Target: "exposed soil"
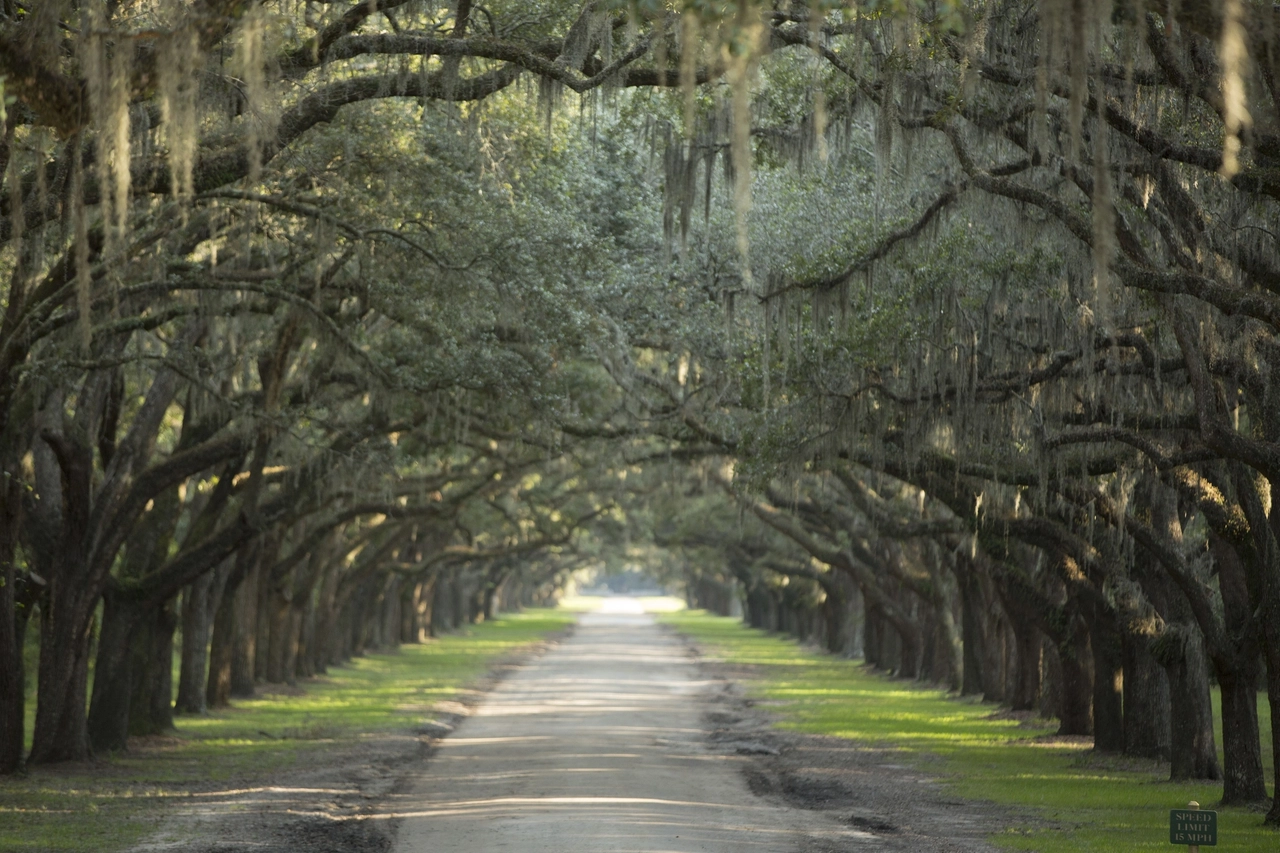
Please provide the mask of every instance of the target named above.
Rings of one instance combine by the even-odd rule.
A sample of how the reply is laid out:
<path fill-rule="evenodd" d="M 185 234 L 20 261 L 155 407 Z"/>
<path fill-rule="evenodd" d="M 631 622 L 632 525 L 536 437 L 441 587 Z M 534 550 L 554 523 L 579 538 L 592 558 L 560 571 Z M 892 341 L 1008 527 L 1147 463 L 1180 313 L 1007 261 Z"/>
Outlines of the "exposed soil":
<path fill-rule="evenodd" d="M 496 684 L 523 661 L 538 655 L 572 632 L 568 629 L 517 656 L 506 657 L 452 701 L 437 703 L 429 719 L 423 719 L 411 730 L 358 737 L 299 752 L 297 762 L 287 770 L 270 776 L 191 787 L 188 804 L 164 811 L 160 830 L 133 852 L 234 853 L 382 853 L 392 850 L 395 822 L 373 819 L 381 802 L 401 789 L 410 771 L 419 769 L 430 757 L 437 743 L 457 726 Z"/>
<path fill-rule="evenodd" d="M 867 744 L 846 739 L 775 729 L 769 706 L 746 697 L 740 683 L 753 677 L 752 667 L 729 665 L 706 658 L 686 639 L 707 680 L 713 682 L 714 709 L 707 714 L 708 738 L 718 750 L 749 757 L 742 769 L 753 792 L 761 797 L 823 814 L 867 835 L 858 839 L 812 840 L 814 852 L 876 849 L 970 853 L 996 850 L 984 840 L 994 832 L 1044 823 L 1035 817 L 995 803 L 962 799 L 947 792 L 939 780 L 928 773 L 930 757 L 915 754 L 909 762 L 888 745 Z"/>
<path fill-rule="evenodd" d="M 1038 822 L 1005 806 L 953 797 L 928 771 L 929 759 L 914 756 L 909 764 L 890 747 L 774 729 L 769 707 L 746 697 L 740 683 L 753 677 L 752 669 L 710 661 L 685 640 L 705 687 L 702 697 L 705 749 L 731 759 L 751 790 L 770 807 L 800 810 L 813 815 L 800 821 L 813 827 L 802 845 L 806 853 L 879 850 L 961 852 L 994 851 L 984 840 L 991 832 Z M 190 791 L 189 804 L 165 811 L 162 830 L 135 852 L 236 853 L 386 853 L 396 848 L 396 802 L 402 803 L 440 741 L 519 663 L 508 659 L 456 701 L 437 706 L 432 719 L 422 721 L 415 730 L 333 743 L 331 748 L 302 751 L 296 766 L 271 778 L 249 780 Z"/>

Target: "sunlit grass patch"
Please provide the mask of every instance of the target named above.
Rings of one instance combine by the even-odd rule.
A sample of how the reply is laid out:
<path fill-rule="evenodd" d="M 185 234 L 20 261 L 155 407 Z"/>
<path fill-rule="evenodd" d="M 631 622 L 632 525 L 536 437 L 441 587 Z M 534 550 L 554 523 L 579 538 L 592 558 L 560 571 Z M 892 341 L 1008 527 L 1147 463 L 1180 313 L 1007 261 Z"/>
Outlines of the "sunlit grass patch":
<path fill-rule="evenodd" d="M 847 738 L 893 749 L 896 761 L 919 764 L 961 796 L 1022 807 L 1029 816 L 1023 825 L 994 835 L 992 840 L 1001 847 L 1044 853 L 1172 849 L 1168 843 L 1168 811 L 1194 799 L 1208 809 L 1221 798 L 1221 784 L 1169 784 L 1167 765 L 1093 754 L 1087 740 L 1053 737 L 1057 724 L 1045 720 L 1018 721 L 995 715 L 995 706 L 953 697 L 934 687 L 886 678 L 857 662 L 826 656 L 788 639 L 744 627 L 739 621 L 694 611 L 663 615 L 660 620 L 695 638 L 709 654 L 733 665 L 750 665 L 746 687 L 778 714 L 780 727 Z M 1220 849 L 1273 853 L 1280 848 L 1280 833 L 1261 826 L 1262 814 L 1235 808 L 1219 810 Z M 1264 758 L 1271 783 L 1269 705 L 1259 696 Z"/>
<path fill-rule="evenodd" d="M 244 785 L 300 763 L 315 763 L 318 754 L 367 734 L 402 730 L 433 714 L 435 704 L 458 699 L 496 660 L 571 624 L 573 614 L 547 610 L 532 610 L 470 627 L 464 632 L 420 645 L 403 646 L 392 654 L 369 654 L 301 685 L 305 690 L 294 695 L 268 693 L 202 717 L 180 717 L 176 734 L 88 765 L 36 768 L 26 777 L 0 777 L 0 851 L 18 853 L 29 851 L 104 853 L 125 849 L 156 830 L 168 799 L 185 799 L 192 788 L 231 784 Z"/>

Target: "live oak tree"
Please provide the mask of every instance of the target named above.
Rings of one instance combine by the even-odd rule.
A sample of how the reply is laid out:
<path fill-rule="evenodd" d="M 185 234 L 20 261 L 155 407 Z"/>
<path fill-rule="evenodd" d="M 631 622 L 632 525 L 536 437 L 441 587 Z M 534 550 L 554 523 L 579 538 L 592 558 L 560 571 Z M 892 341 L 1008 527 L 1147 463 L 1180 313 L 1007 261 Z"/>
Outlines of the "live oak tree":
<path fill-rule="evenodd" d="M 717 155 L 735 145 L 713 107 L 683 151 L 667 157 L 668 204 L 678 253 L 688 243 L 687 298 L 717 303 L 744 344 L 729 353 L 700 317 L 678 338 L 659 341 L 667 379 L 649 381 L 649 410 L 681 421 L 687 440 L 710 440 L 758 467 L 759 484 L 776 467 L 822 472 L 853 462 L 911 484 L 945 505 L 971 531 L 970 557 L 1002 589 L 1030 602 L 1031 636 L 1049 634 L 1072 691 L 1065 730 L 1093 731 L 1099 747 L 1160 753 L 1166 746 L 1143 736 L 1141 708 L 1162 706 L 1161 690 L 1177 689 L 1173 773 L 1214 777 L 1205 656 L 1224 690 L 1227 726 L 1224 798 L 1230 803 L 1263 798 L 1254 696 L 1277 586 L 1271 559 L 1265 339 L 1274 251 L 1269 135 L 1275 113 L 1270 70 L 1272 10 L 1232 4 L 1129 10 L 1111 22 L 1079 9 L 1005 4 L 966 10 L 967 22 L 932 12 L 828 19 L 818 51 L 827 62 L 826 121 L 838 128 L 842 94 L 850 126 L 871 125 L 850 147 L 875 149 L 877 172 L 861 201 L 826 202 L 816 145 L 810 149 L 812 207 L 774 201 L 756 181 L 755 231 L 734 269 L 732 224 L 697 234 L 698 187 Z M 760 127 L 773 105 L 761 96 L 751 130 L 758 157 L 792 158 L 819 121 L 816 109 L 788 128 Z M 802 43 L 804 15 L 774 11 L 774 43 Z M 669 377 L 692 361 L 704 375 L 691 389 Z M 1108 674 L 1124 670 L 1126 697 Z M 742 404 L 764 415 L 732 416 Z M 1163 688 L 1152 661 L 1167 670 Z"/>
<path fill-rule="evenodd" d="M 207 0 L 197 3 L 0 3 L 0 67 L 8 103 L 0 212 L 7 286 L 0 342 L 0 460 L 6 473 L 0 528 L 0 768 L 21 764 L 21 628 L 39 610 L 41 663 L 34 761 L 121 746 L 128 722 L 168 689 L 148 677 L 97 678 L 86 725 L 87 660 L 101 601 L 97 672 L 145 672 L 122 648 L 165 650 L 182 591 L 183 638 L 212 636 L 183 653 L 186 709 L 198 710 L 202 667 L 214 702 L 262 677 L 288 678 L 378 642 L 417 638 L 425 609 L 485 617 L 511 577 L 539 586 L 591 548 L 574 532 L 591 525 L 599 539 L 622 518 L 707 567 L 688 573 L 710 601 L 743 586 L 752 620 L 779 601 L 834 650 L 845 649 L 855 604 L 866 656 L 904 675 L 927 675 L 1021 708 L 1046 707 L 1101 749 L 1170 758 L 1174 778 L 1223 778 L 1227 803 L 1264 799 L 1255 693 L 1264 669 L 1273 709 L 1280 701 L 1280 568 L 1270 487 L 1277 473 L 1271 376 L 1276 318 L 1276 10 L 1244 0 L 1079 5 L 1058 0 L 850 5 L 841 3 L 307 3 Z M 1209 677 L 1222 687 L 1226 761 L 1216 764 Z M 342 648 L 316 651 L 318 624 L 341 625 Z M 645 470 L 680 484 L 674 491 L 649 490 Z"/>
<path fill-rule="evenodd" d="M 84 757 L 92 737 L 102 749 L 121 746 L 128 680 L 115 678 L 130 637 L 181 589 L 229 562 L 221 597 L 232 602 L 239 579 L 270 564 L 299 528 L 331 523 L 310 518 L 338 501 L 359 517 L 362 476 L 394 476 L 385 442 L 422 430 L 465 435 L 486 394 L 533 390 L 547 363 L 536 347 L 575 346 L 573 318 L 540 319 L 565 276 L 544 259 L 575 235 L 486 226 L 480 208 L 422 210 L 421 197 L 441 204 L 475 190 L 502 207 L 517 179 L 502 164 L 519 135 L 477 130 L 476 115 L 430 106 L 416 122 L 374 112 L 326 138 L 323 127 L 345 104 L 405 97 L 450 104 L 481 99 L 512 85 L 523 68 L 517 63 L 439 59 L 437 31 L 444 25 L 449 48 L 465 41 L 469 14 L 404 2 L 317 9 L 235 2 L 198 4 L 6 4 L 2 56 L 10 108 L 5 150 L 5 236 L 11 240 L 3 373 L 6 448 L 5 671 L 20 677 L 5 684 L 4 767 L 21 762 L 21 618 L 14 590 L 40 586 L 41 666 L 34 761 Z M 542 47 L 516 50 L 523 63 L 549 68 L 579 10 L 553 26 L 513 16 L 514 37 L 495 47 L 494 30 L 466 47 L 475 56 L 509 53 L 517 41 L 536 36 Z M 405 151 L 436 143 L 443 167 L 408 186 L 363 156 L 397 152 L 360 143 L 361 132 L 395 132 Z M 107 599 L 90 728 L 84 715 L 89 645 L 98 599 Z M 481 285 L 510 289 L 512 276 L 523 277 L 531 310 L 475 299 Z M 403 24 L 423 34 L 394 49 L 382 42 Z M 18 512 L 23 483 L 32 484 L 26 513 Z M 344 190 L 360 179 L 362 204 Z M 358 39 L 376 18 L 374 41 Z M 557 72 L 577 80 L 580 67 Z"/>

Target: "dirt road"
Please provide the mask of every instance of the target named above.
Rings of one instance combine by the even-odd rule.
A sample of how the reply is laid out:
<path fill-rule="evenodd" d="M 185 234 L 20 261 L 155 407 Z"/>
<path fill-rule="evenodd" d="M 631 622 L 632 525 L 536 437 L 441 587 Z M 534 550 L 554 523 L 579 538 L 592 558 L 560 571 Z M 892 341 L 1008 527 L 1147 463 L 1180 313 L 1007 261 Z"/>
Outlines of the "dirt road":
<path fill-rule="evenodd" d="M 785 853 L 993 853 L 988 834 L 1031 820 L 994 804 L 957 800 L 930 773 L 928 756 L 917 756 L 917 766 L 904 766 L 892 744 L 871 744 L 777 729 L 769 713 L 747 698 L 738 682 L 753 678 L 752 669 L 696 659 L 684 641 L 658 627 L 632 599 L 607 599 L 604 610 L 583 615 L 575 632 L 543 653 L 502 667 L 505 677 L 475 704 L 438 709 L 456 728 L 436 723 L 337 741 L 326 751 L 304 751 L 288 772 L 228 786 L 212 782 L 190 792 L 187 802 L 156 816 L 162 825 L 135 853 L 571 853 L 690 853 L 694 851 Z"/>
<path fill-rule="evenodd" d="M 493 851 L 596 853 L 607 851 L 768 851 L 774 853 L 845 844 L 863 834 L 831 820 L 766 801 L 751 793 L 738 765 L 744 758 L 709 748 L 703 728 L 708 689 L 682 643 L 662 631 L 630 599 L 610 599 L 602 611 L 584 615 L 574 636 L 506 679 L 442 745 L 418 777 L 386 803 L 398 821 L 396 853 L 489 853 Z"/>

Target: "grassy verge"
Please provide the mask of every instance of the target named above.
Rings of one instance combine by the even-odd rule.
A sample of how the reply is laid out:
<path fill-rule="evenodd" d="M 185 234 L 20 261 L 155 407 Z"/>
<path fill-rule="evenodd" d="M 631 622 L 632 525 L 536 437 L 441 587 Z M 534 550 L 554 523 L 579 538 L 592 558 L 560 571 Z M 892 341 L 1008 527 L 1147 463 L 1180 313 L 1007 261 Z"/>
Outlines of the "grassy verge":
<path fill-rule="evenodd" d="M 0 852 L 77 851 L 104 853 L 125 849 L 155 830 L 168 802 L 213 783 L 246 784 L 314 758 L 317 754 L 365 734 L 399 730 L 431 714 L 433 704 L 457 698 L 501 656 L 512 653 L 573 622 L 572 614 L 542 610 L 507 616 L 423 645 L 404 646 L 394 654 L 371 654 L 307 683 L 294 695 L 269 695 L 199 718 L 180 718 L 175 736 L 152 740 L 130 751 L 88 764 L 36 768 L 23 777 L 0 778 Z"/>
<path fill-rule="evenodd" d="M 1037 824 L 992 836 L 997 844 L 1008 849 L 1050 853 L 1171 849 L 1168 842 L 1168 810 L 1196 800 L 1209 809 L 1222 797 L 1220 784 L 1169 784 L 1167 766 L 1115 757 L 1094 756 L 1086 744 L 1052 737 L 1053 727 L 993 717 L 994 706 L 948 697 L 946 693 L 870 673 L 858 663 L 822 655 L 788 640 L 743 627 L 739 620 L 686 611 L 659 618 L 698 641 L 710 654 L 731 664 L 752 666 L 756 675 L 747 686 L 757 697 L 769 700 L 784 727 L 887 745 L 899 752 L 904 764 L 929 754 L 928 773 L 942 779 L 961 796 L 1024 807 L 1041 819 Z M 1238 808 L 1219 812 L 1219 849 L 1273 853 L 1280 848 L 1280 833 L 1261 826 L 1262 814 Z M 1269 710 L 1264 698 L 1260 702 L 1269 783 L 1275 780 L 1270 763 Z"/>

